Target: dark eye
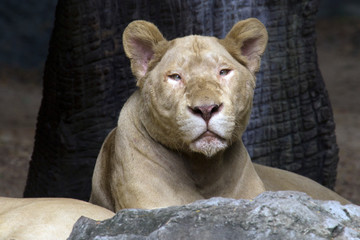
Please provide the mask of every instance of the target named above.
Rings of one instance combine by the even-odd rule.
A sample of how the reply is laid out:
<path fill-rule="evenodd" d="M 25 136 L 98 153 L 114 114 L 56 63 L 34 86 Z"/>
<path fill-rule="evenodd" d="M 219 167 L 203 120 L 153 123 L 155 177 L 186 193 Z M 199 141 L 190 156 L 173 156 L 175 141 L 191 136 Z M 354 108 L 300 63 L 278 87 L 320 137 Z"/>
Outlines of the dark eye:
<path fill-rule="evenodd" d="M 173 80 L 178 81 L 182 80 L 181 79 L 181 76 L 178 74 L 171 74 L 173 75 L 169 75 L 168 77 Z"/>
<path fill-rule="evenodd" d="M 228 69 L 222 69 L 221 71 L 220 69 L 219 75 L 221 76 L 225 76 L 232 70 Z"/>

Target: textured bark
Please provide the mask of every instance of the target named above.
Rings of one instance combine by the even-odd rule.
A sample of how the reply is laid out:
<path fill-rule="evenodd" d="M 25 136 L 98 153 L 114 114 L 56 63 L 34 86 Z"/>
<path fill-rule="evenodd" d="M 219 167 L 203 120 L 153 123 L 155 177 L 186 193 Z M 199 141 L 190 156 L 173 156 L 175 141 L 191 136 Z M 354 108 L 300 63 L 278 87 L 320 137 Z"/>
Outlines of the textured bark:
<path fill-rule="evenodd" d="M 269 34 L 269 44 L 262 61 L 261 69 L 257 76 L 257 87 L 255 91 L 254 105 L 249 126 L 243 137 L 253 161 L 260 163 L 293 171 L 309 177 L 329 187 L 334 187 L 338 157 L 338 150 L 335 137 L 333 116 L 329 100 L 317 63 L 315 43 L 315 16 L 319 1 L 271 0 L 238 1 L 222 0 L 154 1 L 92 0 L 87 1 L 71 0 L 60 0 L 57 7 L 56 20 L 50 45 L 44 77 L 43 99 L 39 114 L 34 151 L 30 165 L 29 174 L 24 196 L 60 196 L 77 198 L 86 200 L 89 196 L 91 177 L 97 154 L 106 135 L 116 124 L 118 114 L 124 102 L 136 87 L 122 48 L 122 31 L 129 22 L 136 19 L 148 20 L 156 24 L 168 39 L 191 34 L 212 35 L 222 38 L 237 21 L 251 17 L 259 18 L 267 27 Z"/>

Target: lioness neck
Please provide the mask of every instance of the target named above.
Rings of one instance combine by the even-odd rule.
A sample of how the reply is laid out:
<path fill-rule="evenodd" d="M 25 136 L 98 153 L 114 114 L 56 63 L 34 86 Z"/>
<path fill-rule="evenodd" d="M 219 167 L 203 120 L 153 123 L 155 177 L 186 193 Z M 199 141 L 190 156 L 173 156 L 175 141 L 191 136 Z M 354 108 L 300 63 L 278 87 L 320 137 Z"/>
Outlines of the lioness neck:
<path fill-rule="evenodd" d="M 185 160 L 185 164 L 201 195 L 207 198 L 217 196 L 236 198 L 252 199 L 265 190 L 264 186 L 254 169 L 249 156 L 241 140 L 237 142 L 233 143 L 233 145 L 224 151 L 219 152 L 214 157 L 209 158 L 199 153 L 187 154 Z"/>
<path fill-rule="evenodd" d="M 133 107 L 124 109 L 130 119 L 126 123 L 132 125 L 127 131 L 134 133 L 131 129 L 136 129 L 138 135 L 136 147 L 137 152 L 142 152 L 142 157 L 147 157 L 143 161 L 169 176 L 161 179 L 165 184 L 177 189 L 174 183 L 182 183 L 181 191 L 191 192 L 192 197 L 197 195 L 199 199 L 219 196 L 223 197 L 252 199 L 265 190 L 263 184 L 254 169 L 249 156 L 241 139 L 235 142 L 225 150 L 219 152 L 210 158 L 202 154 L 189 151 L 175 150 L 165 144 L 159 144 L 157 137 L 149 133 L 146 127 L 150 118 L 143 115 L 146 113 L 135 110 L 140 108 Z M 139 93 L 137 92 L 129 99 L 137 105 L 143 103 Z M 189 203 L 195 199 L 192 198 L 181 203 Z M 182 199 L 187 194 L 182 193 Z M 169 180 L 169 184 L 165 182 Z"/>

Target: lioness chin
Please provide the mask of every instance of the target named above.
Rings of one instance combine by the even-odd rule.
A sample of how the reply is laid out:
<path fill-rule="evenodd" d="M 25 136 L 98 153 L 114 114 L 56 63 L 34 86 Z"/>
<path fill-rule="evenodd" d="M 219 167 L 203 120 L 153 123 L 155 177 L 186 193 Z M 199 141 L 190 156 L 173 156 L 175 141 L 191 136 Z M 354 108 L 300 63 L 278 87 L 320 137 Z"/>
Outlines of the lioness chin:
<path fill-rule="evenodd" d="M 249 119 L 255 85 L 255 75 L 260 65 L 260 58 L 266 47 L 268 36 L 264 25 L 255 18 L 237 22 L 224 39 L 201 36 L 189 36 L 168 41 L 164 39 L 157 27 L 147 21 L 135 21 L 129 24 L 123 35 L 124 50 L 130 60 L 133 73 L 137 80 L 138 89 L 125 104 L 120 114 L 117 127 L 108 135 L 99 154 L 93 175 L 91 201 L 114 211 L 124 208 L 154 208 L 185 204 L 196 200 L 217 196 L 250 199 L 267 190 L 296 190 L 305 192 L 317 199 L 332 199 L 347 203 L 342 197 L 311 180 L 289 172 L 253 164 L 242 142 L 241 138 Z"/>

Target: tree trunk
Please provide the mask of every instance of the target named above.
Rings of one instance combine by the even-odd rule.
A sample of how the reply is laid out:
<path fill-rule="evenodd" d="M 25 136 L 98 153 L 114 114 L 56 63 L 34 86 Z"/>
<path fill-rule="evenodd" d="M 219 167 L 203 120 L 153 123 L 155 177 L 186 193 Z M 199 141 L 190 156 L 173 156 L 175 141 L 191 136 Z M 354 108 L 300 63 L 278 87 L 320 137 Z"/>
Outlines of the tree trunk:
<path fill-rule="evenodd" d="M 261 71 L 257 75 L 257 87 L 255 91 L 254 105 L 249 126 L 243 137 L 251 158 L 256 162 L 285 169 L 302 174 L 332 188 L 335 182 L 338 151 L 334 131 L 334 120 L 328 96 L 317 63 L 315 43 L 315 16 L 319 2 L 315 0 L 290 1 L 262 0 L 220 0 L 154 1 L 94 0 L 83 1 L 75 0 L 59 0 L 56 13 L 56 19 L 45 69 L 43 98 L 39 114 L 34 148 L 24 197 L 48 196 L 69 197 L 87 200 L 90 194 L 92 171 L 101 145 L 108 132 L 115 127 L 120 109 L 128 97 L 135 90 L 135 83 L 122 48 L 122 32 L 128 23 L 136 19 L 143 19 L 155 23 L 168 39 L 191 34 L 210 35 L 222 38 L 237 21 L 251 17 L 259 18 L 267 27 L 269 34 L 268 47 L 262 61 Z"/>

